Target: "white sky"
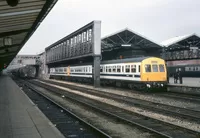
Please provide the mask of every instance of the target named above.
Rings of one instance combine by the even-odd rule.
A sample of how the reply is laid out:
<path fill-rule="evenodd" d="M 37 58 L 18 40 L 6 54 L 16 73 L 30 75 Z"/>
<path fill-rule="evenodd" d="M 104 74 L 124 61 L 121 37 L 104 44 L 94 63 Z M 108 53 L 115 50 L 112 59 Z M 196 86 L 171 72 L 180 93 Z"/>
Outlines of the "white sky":
<path fill-rule="evenodd" d="M 102 37 L 111 34 L 127 27 L 136 32 L 158 43 L 162 41 L 176 36 L 188 34 L 193 33 L 200 34 L 200 0 L 59 0 L 55 6 L 37 30 L 32 36 L 26 44 L 21 50 L 18 54 L 38 54 L 44 51 L 45 47 L 46 47 L 76 30 L 88 23 L 94 20 L 101 20 L 101 31 Z"/>

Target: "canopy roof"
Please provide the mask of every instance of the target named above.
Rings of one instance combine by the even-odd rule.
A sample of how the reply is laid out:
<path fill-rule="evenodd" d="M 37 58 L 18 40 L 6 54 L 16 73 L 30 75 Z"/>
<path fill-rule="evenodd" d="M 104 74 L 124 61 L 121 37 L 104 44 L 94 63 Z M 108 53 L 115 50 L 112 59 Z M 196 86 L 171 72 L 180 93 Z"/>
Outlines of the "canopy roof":
<path fill-rule="evenodd" d="M 20 0 L 19 4 L 15 7 L 11 7 L 7 4 L 6 0 L 0 0 L 0 70 L 3 68 L 4 64 L 8 65 L 17 54 L 38 27 L 53 7 L 56 4 L 57 0 Z M 6 46 L 5 47 L 2 40 L 6 37 L 11 37 L 13 41 L 12 45 Z"/>
<path fill-rule="evenodd" d="M 127 28 L 124 29 L 115 33 L 102 38 L 101 46 L 103 51 L 109 50 L 112 49 L 118 49 L 124 47 L 131 47 L 133 49 L 144 49 L 157 48 L 157 49 L 161 48 L 161 46 L 155 42 L 151 41 L 153 40 L 148 39 L 145 37 Z"/>
<path fill-rule="evenodd" d="M 162 42 L 161 41 L 161 45 L 166 47 L 170 47 L 174 46 L 172 47 L 176 47 L 179 46 L 177 47 L 185 46 L 183 47 L 188 46 L 188 47 L 191 46 L 195 46 L 200 47 L 200 37 L 194 33 L 193 34 L 189 34 L 181 36 L 177 36 L 169 39 Z"/>

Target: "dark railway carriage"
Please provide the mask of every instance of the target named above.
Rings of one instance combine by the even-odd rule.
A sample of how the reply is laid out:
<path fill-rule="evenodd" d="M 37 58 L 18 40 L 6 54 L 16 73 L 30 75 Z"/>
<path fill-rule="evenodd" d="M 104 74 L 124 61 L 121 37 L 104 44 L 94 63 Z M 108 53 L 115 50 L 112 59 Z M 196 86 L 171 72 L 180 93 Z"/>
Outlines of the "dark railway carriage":
<path fill-rule="evenodd" d="M 27 78 L 35 78 L 37 73 L 36 67 L 31 65 L 27 65 L 13 70 L 11 71 L 13 75 L 18 76 L 16 77 Z"/>
<path fill-rule="evenodd" d="M 175 74 L 177 69 L 181 69 L 181 75 L 184 77 L 200 77 L 200 59 L 196 59 L 192 60 L 187 60 L 171 61 L 167 61 L 167 68 L 169 73 L 171 77 Z"/>
<path fill-rule="evenodd" d="M 134 58 L 124 59 L 105 61 L 102 61 L 100 67 L 100 73 L 101 83 L 104 84 L 111 85 L 115 85 L 119 87 L 126 86 L 130 88 L 137 89 L 143 89 L 160 88 L 164 88 L 167 82 L 167 76 L 165 62 L 164 60 L 159 58 L 153 57 L 142 57 L 138 58 Z M 93 68 L 91 63 L 87 63 L 89 64 L 84 64 L 74 65 L 66 67 L 61 67 L 51 68 L 50 71 L 50 78 L 59 79 L 63 79 L 81 82 L 92 82 L 92 77 L 93 77 L 92 73 Z"/>

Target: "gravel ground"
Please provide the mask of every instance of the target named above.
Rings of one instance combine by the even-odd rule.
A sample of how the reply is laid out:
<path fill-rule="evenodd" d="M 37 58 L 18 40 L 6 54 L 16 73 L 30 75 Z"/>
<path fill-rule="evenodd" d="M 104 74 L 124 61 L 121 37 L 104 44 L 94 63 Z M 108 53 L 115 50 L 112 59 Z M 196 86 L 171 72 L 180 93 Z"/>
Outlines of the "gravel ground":
<path fill-rule="evenodd" d="M 149 138 L 153 137 L 150 133 L 144 132 L 125 124 L 117 123 L 113 120 L 103 115 L 97 113 L 93 113 L 95 112 L 91 110 L 91 111 L 84 107 L 85 106 L 78 105 L 68 100 L 58 96 L 54 94 L 49 93 L 48 91 L 43 91 L 42 89 L 43 94 L 44 94 L 51 98 L 60 103 L 65 107 L 74 113 L 79 116 L 83 119 L 99 128 L 101 128 L 110 134 L 111 134 L 112 137 L 121 137 L 132 138 L 133 136 L 139 138 Z"/>
<path fill-rule="evenodd" d="M 42 83 L 55 87 L 59 88 L 63 90 L 83 96 L 102 102 L 119 107 L 136 113 L 153 118 L 166 122 L 180 126 L 193 130 L 200 132 L 200 125 L 196 123 L 187 121 L 186 120 L 182 120 L 178 118 L 170 117 L 162 114 L 156 113 L 149 111 L 144 110 L 140 108 L 135 107 L 127 105 L 127 104 L 116 102 L 116 101 L 105 98 L 103 98 L 96 96 L 88 94 L 83 93 L 79 91 L 72 90 L 67 88 L 43 82 Z"/>
<path fill-rule="evenodd" d="M 119 94 L 119 95 L 128 96 L 130 97 L 148 101 L 161 103 L 163 104 L 175 106 L 185 108 L 187 108 L 200 111 L 200 105 L 198 104 L 193 103 L 189 102 L 185 102 L 180 100 L 179 102 L 179 100 L 165 97 L 154 94 L 150 95 L 144 94 L 142 92 L 140 93 L 129 90 L 120 90 L 112 88 L 94 88 L 93 86 L 80 84 L 76 83 L 63 81 L 55 80 L 49 80 L 52 81 L 63 83 L 70 84 L 78 86 L 87 88 L 94 89 L 110 93 Z"/>

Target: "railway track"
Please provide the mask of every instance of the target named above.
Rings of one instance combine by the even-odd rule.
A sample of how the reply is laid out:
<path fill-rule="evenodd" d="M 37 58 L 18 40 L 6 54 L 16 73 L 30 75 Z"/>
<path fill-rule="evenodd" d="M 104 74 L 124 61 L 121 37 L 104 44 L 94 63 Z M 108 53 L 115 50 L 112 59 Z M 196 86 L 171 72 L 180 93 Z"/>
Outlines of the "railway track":
<path fill-rule="evenodd" d="M 88 98 L 81 96 L 77 94 L 71 93 L 67 91 L 62 90 L 51 86 L 39 83 L 34 82 L 34 85 L 37 85 L 46 89 L 59 95 L 65 95 L 65 97 L 69 98 L 84 105 L 88 106 L 99 112 L 101 112 L 108 115 L 109 116 L 111 116 L 120 120 L 126 121 L 127 123 L 140 127 L 149 131 L 157 134 L 163 137 L 200 137 L 200 133 L 199 132 L 188 129 L 172 124 L 165 122 L 139 114 L 129 111 L 126 110 L 112 105 L 101 102 Z M 84 91 L 83 89 L 80 91 Z"/>
<path fill-rule="evenodd" d="M 72 85 L 56 82 L 48 81 L 44 81 L 52 84 L 57 85 L 71 89 L 80 91 L 83 93 L 89 94 L 101 97 L 110 99 L 133 106 L 159 113 L 165 114 L 170 116 L 177 117 L 200 123 L 200 111 L 178 107 L 167 105 L 155 102 L 148 101 L 130 97 L 117 94 L 110 93 L 102 91 L 100 93 L 98 90 L 83 88 L 84 87 L 79 87 Z"/>
<path fill-rule="evenodd" d="M 49 119 L 58 129 L 65 137 L 78 137 L 97 138 L 111 138 L 111 136 L 110 136 L 104 132 L 92 125 L 86 122 L 74 114 L 69 110 L 60 105 L 43 94 L 38 91 L 35 90 L 34 87 L 23 81 L 15 80 L 18 84 L 18 85 L 22 87 L 24 91 L 28 96 L 38 107 Z"/>
<path fill-rule="evenodd" d="M 196 103 L 200 103 L 200 95 L 193 95 L 184 93 L 170 92 L 166 92 L 168 93 L 163 93 L 157 94 L 157 95 L 171 98 L 185 101 Z"/>

